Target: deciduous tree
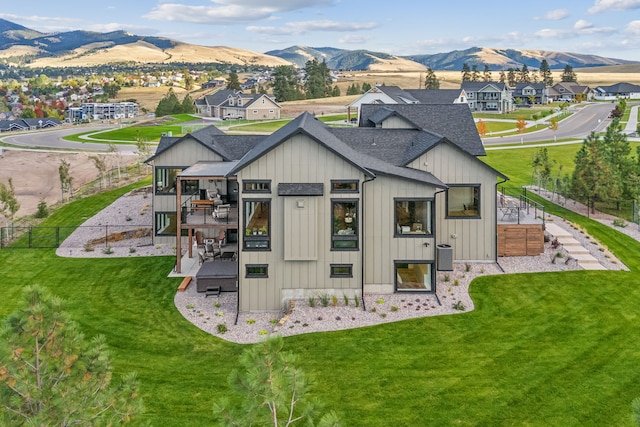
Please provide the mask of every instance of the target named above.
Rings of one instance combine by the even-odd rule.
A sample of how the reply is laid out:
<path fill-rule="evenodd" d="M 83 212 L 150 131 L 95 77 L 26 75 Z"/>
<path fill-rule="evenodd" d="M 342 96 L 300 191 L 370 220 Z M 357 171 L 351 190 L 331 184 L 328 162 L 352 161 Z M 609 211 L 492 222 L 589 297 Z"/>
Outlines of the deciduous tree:
<path fill-rule="evenodd" d="M 477 124 L 477 128 L 479 135 L 483 136 L 486 135 L 487 131 L 486 124 L 482 119 L 480 119 Z"/>
<path fill-rule="evenodd" d="M 69 193 L 69 198 L 71 197 L 72 187 L 73 178 L 70 173 L 70 163 L 63 158 L 59 167 L 59 176 L 61 187 L 61 200 L 64 201 L 64 197 L 65 193 Z"/>
<path fill-rule="evenodd" d="M 8 179 L 8 184 L 0 183 L 0 213 L 7 218 L 12 221 L 20 207 L 20 205 L 16 197 L 14 186 L 10 176 Z"/>

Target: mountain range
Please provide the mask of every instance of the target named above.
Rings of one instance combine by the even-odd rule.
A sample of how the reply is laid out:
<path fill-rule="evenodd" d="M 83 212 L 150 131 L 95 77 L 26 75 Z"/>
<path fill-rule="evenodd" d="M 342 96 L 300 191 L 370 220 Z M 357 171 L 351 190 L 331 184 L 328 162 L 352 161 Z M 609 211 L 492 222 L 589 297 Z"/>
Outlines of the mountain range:
<path fill-rule="evenodd" d="M 104 33 L 77 30 L 52 34 L 42 33 L 0 18 L 0 60 L 5 63 L 23 64 L 34 67 L 77 67 L 132 62 L 131 58 L 136 58 L 136 62 L 155 63 L 219 63 L 245 66 L 252 65 L 270 66 L 291 65 L 302 67 L 311 59 L 325 61 L 330 69 L 385 71 L 422 71 L 429 67 L 435 70 L 460 70 L 465 62 L 470 66 L 477 65 L 481 72 L 485 64 L 492 70 L 503 70 L 523 67 L 538 68 L 541 60 L 546 59 L 551 69 L 560 69 L 568 65 L 577 68 L 613 65 L 633 64 L 638 62 L 584 54 L 549 51 L 488 48 L 478 47 L 442 53 L 423 55 L 400 56 L 365 50 L 348 50 L 329 47 L 318 47 L 294 46 L 284 49 L 260 53 L 248 50 L 222 46 L 204 46 L 189 44 L 163 37 L 139 36 L 123 31 L 116 31 Z"/>

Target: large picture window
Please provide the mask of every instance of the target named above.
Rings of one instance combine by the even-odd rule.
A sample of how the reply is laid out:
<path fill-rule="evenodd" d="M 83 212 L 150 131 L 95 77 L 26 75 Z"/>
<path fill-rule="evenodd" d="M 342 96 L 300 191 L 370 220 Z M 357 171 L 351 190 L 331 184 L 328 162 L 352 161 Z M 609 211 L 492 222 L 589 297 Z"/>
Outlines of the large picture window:
<path fill-rule="evenodd" d="M 447 217 L 452 218 L 480 218 L 480 185 L 449 185 L 449 189 L 447 191 Z"/>
<path fill-rule="evenodd" d="M 435 292 L 435 283 L 433 273 L 433 264 L 428 262 L 406 261 L 395 261 L 396 291 L 405 292 Z"/>
<path fill-rule="evenodd" d="M 418 237 L 432 234 L 433 206 L 432 199 L 394 199 L 395 207 L 395 222 L 396 226 L 395 235 L 405 237 Z"/>
<path fill-rule="evenodd" d="M 243 241 L 245 250 L 270 250 L 270 244 L 271 227 L 270 220 L 270 200 L 244 200 L 243 212 L 244 216 L 245 235 Z"/>
<path fill-rule="evenodd" d="M 183 170 L 179 168 L 167 168 L 159 167 L 155 169 L 155 186 L 156 184 L 155 193 L 156 195 L 171 194 L 175 194 L 177 186 L 177 175 Z M 184 180 L 180 182 L 182 187 L 181 191 L 183 195 L 198 194 L 199 190 L 199 180 Z"/>
<path fill-rule="evenodd" d="M 358 250 L 359 221 L 358 208 L 358 200 L 332 199 L 332 249 L 337 250 Z"/>

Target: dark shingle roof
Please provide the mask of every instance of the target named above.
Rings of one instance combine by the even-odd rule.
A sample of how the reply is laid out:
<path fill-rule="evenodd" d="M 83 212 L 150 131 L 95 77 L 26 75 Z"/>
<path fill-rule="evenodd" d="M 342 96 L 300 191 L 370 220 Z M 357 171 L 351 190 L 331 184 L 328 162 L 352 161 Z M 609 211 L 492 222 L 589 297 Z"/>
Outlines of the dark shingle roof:
<path fill-rule="evenodd" d="M 473 156 L 485 155 L 485 151 L 470 110 L 467 104 L 460 104 L 445 105 L 425 104 L 399 105 L 401 104 L 385 105 L 365 104 L 361 106 L 360 115 L 360 125 L 366 127 L 375 127 L 376 121 L 370 121 L 370 117 L 378 118 L 381 114 L 380 109 L 392 110 L 420 128 L 433 134 L 442 136 Z"/>
<path fill-rule="evenodd" d="M 409 89 L 405 91 L 410 94 L 422 104 L 453 104 L 456 99 L 460 96 L 462 89 Z"/>
<path fill-rule="evenodd" d="M 505 82 L 486 81 L 466 81 L 461 83 L 461 88 L 467 92 L 476 92 L 484 89 L 489 86 L 492 86 L 501 91 L 509 89 L 508 88 Z"/>
<path fill-rule="evenodd" d="M 233 90 L 223 89 L 224 90 L 219 90 L 212 94 L 204 96 L 208 105 L 218 106 L 224 103 L 228 98 L 230 96 L 234 95 L 237 91 Z"/>
<path fill-rule="evenodd" d="M 148 162 L 152 160 L 157 156 L 170 148 L 175 144 L 179 143 L 180 141 L 192 138 L 213 150 L 218 152 L 222 157 L 231 160 L 223 151 L 217 151 L 211 144 L 215 136 L 226 136 L 226 134 L 215 126 L 211 125 L 212 126 L 207 126 L 187 134 L 181 137 L 172 137 L 164 136 L 161 138 L 157 148 L 155 154 L 144 162 Z"/>
<path fill-rule="evenodd" d="M 354 165 L 367 175 L 372 176 L 374 175 L 364 167 L 362 163 L 361 155 L 332 134 L 329 130 L 328 126 L 316 119 L 313 115 L 305 112 L 289 123 L 264 139 L 260 142 L 240 160 L 237 166 L 229 174 L 233 175 L 285 141 L 298 134 L 305 134 L 324 146 L 331 151 Z"/>
<path fill-rule="evenodd" d="M 619 83 L 608 86 L 599 86 L 595 89 L 600 89 L 607 93 L 621 93 L 640 92 L 640 86 L 624 82 Z"/>
<path fill-rule="evenodd" d="M 378 89 L 390 97 L 396 102 L 402 104 L 411 104 L 420 102 L 415 98 L 408 92 L 404 90 L 397 86 L 389 86 L 379 85 L 381 86 L 376 86 Z"/>

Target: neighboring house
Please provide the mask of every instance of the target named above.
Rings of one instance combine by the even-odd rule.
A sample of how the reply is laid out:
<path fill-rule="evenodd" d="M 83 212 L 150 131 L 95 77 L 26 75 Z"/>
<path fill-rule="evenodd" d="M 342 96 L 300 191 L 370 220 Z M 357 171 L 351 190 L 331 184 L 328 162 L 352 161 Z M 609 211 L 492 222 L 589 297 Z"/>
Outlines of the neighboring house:
<path fill-rule="evenodd" d="M 195 100 L 194 104 L 199 114 L 204 116 L 222 118 L 220 119 L 233 118 L 240 118 L 250 120 L 279 119 L 281 106 L 270 96 L 265 94 L 246 94 L 241 91 L 231 90 L 218 90 L 218 91 Z"/>
<path fill-rule="evenodd" d="M 62 124 L 60 120 L 53 118 L 31 118 L 27 119 L 7 120 L 0 120 L 0 132 L 11 131 L 15 131 L 32 130 L 48 128 L 58 126 Z"/>
<path fill-rule="evenodd" d="M 587 86 L 580 85 L 574 82 L 559 82 L 548 88 L 548 97 L 550 101 L 563 101 L 572 102 L 576 100 L 576 95 L 581 95 L 585 101 L 593 99 L 593 91 Z"/>
<path fill-rule="evenodd" d="M 518 83 L 517 82 L 512 94 L 514 100 L 518 105 L 518 100 L 520 100 L 520 105 L 531 105 L 536 104 L 543 105 L 548 103 L 548 89 L 544 83 Z"/>
<path fill-rule="evenodd" d="M 623 82 L 608 86 L 599 86 L 594 89 L 594 99 L 599 100 L 635 99 L 640 99 L 640 86 L 633 84 Z"/>
<path fill-rule="evenodd" d="M 70 121 L 91 120 L 116 119 L 135 118 L 138 114 L 138 104 L 133 102 L 119 102 L 117 103 L 84 103 L 79 107 L 69 107 L 67 110 L 67 116 Z"/>
<path fill-rule="evenodd" d="M 402 89 L 397 86 L 390 86 L 376 85 L 357 99 L 348 105 L 348 116 L 358 116 L 360 111 L 360 106 L 364 104 L 386 104 L 390 105 L 397 104 L 443 104 L 466 103 L 466 93 L 461 89 L 428 89 Z"/>
<path fill-rule="evenodd" d="M 287 300 L 325 293 L 361 296 L 365 292 L 435 292 L 437 253 L 447 249 L 455 262 L 495 262 L 497 258 L 497 185 L 505 176 L 478 159 L 485 152 L 467 105 L 362 105 L 358 128 L 331 128 L 306 112 L 269 136 L 228 136 L 211 126 L 178 138 L 163 137 L 154 156 L 148 160 L 154 167 L 154 220 L 155 242 L 176 243 L 176 271 L 180 273 L 182 248 L 192 250 L 192 236 L 199 231 L 207 237 L 218 236 L 220 228 L 225 231 L 228 245 L 237 245 L 237 284 L 239 311 L 281 310 Z M 222 220 L 213 218 L 210 213 L 188 212 L 202 205 L 194 200 L 220 199 L 232 209 Z M 231 261 L 214 262 L 207 267 L 228 270 Z"/>
<path fill-rule="evenodd" d="M 514 111 L 515 107 L 511 89 L 506 84 L 501 82 L 469 81 L 464 81 L 461 86 L 462 90 L 466 93 L 469 106 L 472 111 L 504 113 Z"/>

